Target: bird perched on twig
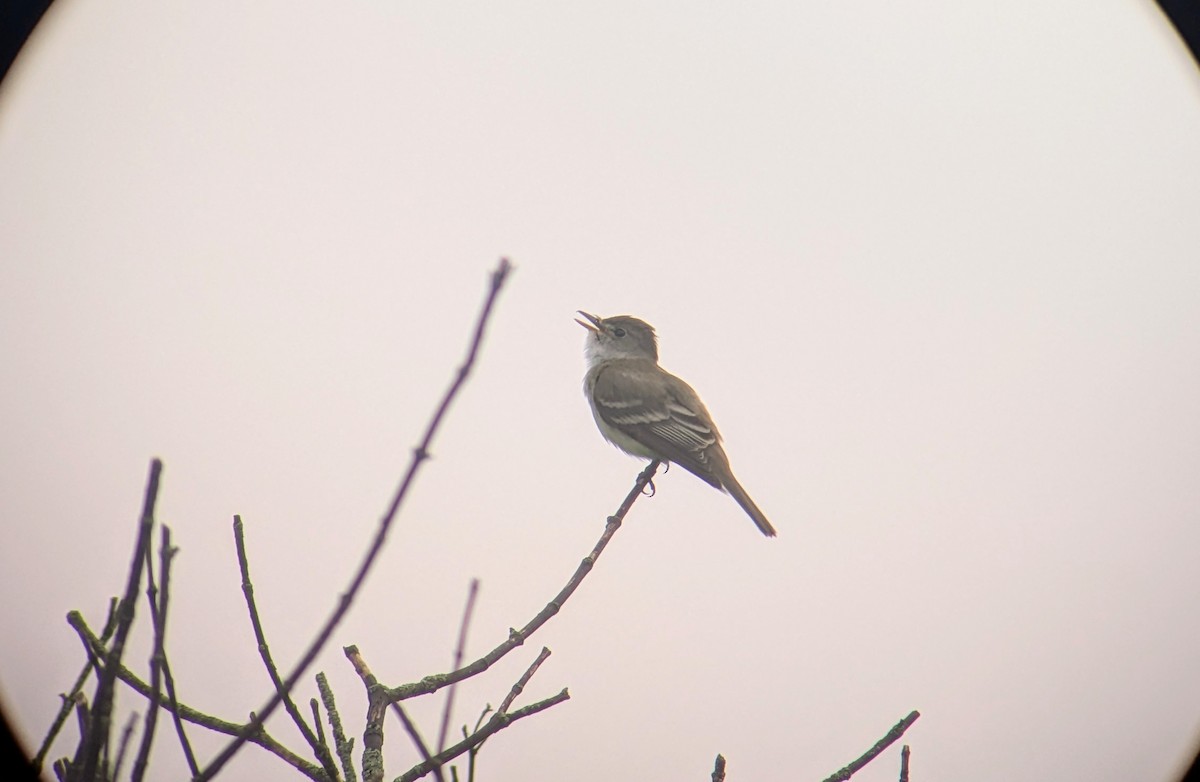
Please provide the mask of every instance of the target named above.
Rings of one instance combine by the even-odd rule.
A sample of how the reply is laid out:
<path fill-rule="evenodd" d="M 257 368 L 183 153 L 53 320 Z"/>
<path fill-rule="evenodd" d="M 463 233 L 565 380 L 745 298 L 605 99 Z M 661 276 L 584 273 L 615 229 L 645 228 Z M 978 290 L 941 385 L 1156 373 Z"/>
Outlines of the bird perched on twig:
<path fill-rule="evenodd" d="M 584 390 L 599 429 L 606 439 L 625 452 L 637 456 L 678 464 L 716 488 L 729 493 L 750 517 L 765 536 L 776 536 L 776 530 L 733 475 L 717 429 L 699 396 L 686 382 L 662 369 L 658 364 L 657 338 L 653 327 L 640 319 L 629 316 L 602 317 L 579 311 L 585 320 L 575 320 L 589 330 L 585 348 L 588 370 L 585 377 Z"/>

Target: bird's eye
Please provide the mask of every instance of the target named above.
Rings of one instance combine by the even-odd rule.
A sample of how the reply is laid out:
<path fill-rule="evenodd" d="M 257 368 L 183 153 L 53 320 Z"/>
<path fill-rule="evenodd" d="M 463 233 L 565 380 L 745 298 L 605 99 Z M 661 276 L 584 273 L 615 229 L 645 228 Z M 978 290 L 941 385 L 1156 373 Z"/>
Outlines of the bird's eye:
<path fill-rule="evenodd" d="M 622 328 L 617 327 L 613 331 L 614 335 L 619 338 L 626 336 L 626 331 Z"/>

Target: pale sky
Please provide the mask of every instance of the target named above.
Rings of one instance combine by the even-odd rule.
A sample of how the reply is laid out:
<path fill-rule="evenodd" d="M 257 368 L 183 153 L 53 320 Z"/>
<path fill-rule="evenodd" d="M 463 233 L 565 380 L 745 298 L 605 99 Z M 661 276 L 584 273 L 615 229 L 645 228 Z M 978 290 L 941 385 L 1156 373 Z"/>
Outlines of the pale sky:
<path fill-rule="evenodd" d="M 869 3 L 208 3 L 58 0 L 0 89 L 0 497 L 6 533 L 1 559 L 0 698 L 27 744 L 37 746 L 84 657 L 64 614 L 79 608 L 98 629 L 108 597 L 122 591 L 150 458 L 165 460 L 159 512 L 178 544 L 168 645 L 183 702 L 240 721 L 270 693 L 243 606 L 230 521 L 242 514 L 264 622 L 278 660 L 292 662 L 341 593 L 463 351 L 490 271 L 502 254 L 515 263 L 474 377 L 454 407 L 364 594 L 315 669 L 328 673 L 359 757 L 366 698 L 340 647 L 356 643 L 383 682 L 395 685 L 448 669 L 468 580 L 483 580 L 467 656 L 482 654 L 539 611 L 589 550 L 642 465 L 601 440 L 581 392 L 583 338 L 574 310 L 641 316 L 659 328 L 663 366 L 694 384 L 722 428 L 735 472 L 781 533 L 766 541 L 731 499 L 675 468 L 640 502 L 576 597 L 532 641 L 457 694 L 456 726 L 498 702 L 544 644 L 554 651 L 516 705 L 570 688 L 573 699 L 493 737 L 482 752 L 478 780 L 706 780 L 720 751 L 732 780 L 820 780 L 859 755 L 912 708 L 924 715 L 909 732 L 914 779 L 1173 779 L 1200 735 L 1200 73 L 1152 2 L 1143 2 Z M 224 779 L 292 778 L 278 759 L 249 746 Z M 389 717 L 385 748 L 389 780 L 415 762 L 408 740 Z M 162 727 L 153 778 L 183 778 L 179 749 Z M 145 672 L 149 623 L 143 611 L 127 661 Z M 856 779 L 895 780 L 899 744 Z M 430 737 L 443 701 L 435 696 L 412 707 Z M 299 752 L 304 744 L 285 720 L 270 730 Z M 191 730 L 205 759 L 224 745 Z M 121 714 L 145 703 L 122 689 Z"/>

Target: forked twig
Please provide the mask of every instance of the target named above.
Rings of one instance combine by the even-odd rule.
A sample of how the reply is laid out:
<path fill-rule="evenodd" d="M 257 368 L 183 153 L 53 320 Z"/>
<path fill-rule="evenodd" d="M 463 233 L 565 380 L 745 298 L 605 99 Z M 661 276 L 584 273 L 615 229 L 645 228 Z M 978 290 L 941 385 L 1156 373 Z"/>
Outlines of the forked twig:
<path fill-rule="evenodd" d="M 383 776 L 382 748 L 383 738 L 383 705 L 436 691 L 487 670 L 491 665 L 519 646 L 548 620 L 557 613 L 586 577 L 638 498 L 657 472 L 661 462 L 654 460 L 640 473 L 615 514 L 607 518 L 604 531 L 592 550 L 581 562 L 567 583 L 543 609 L 520 630 L 510 629 L 509 637 L 492 651 L 470 664 L 447 673 L 426 677 L 418 682 L 389 689 L 380 685 L 363 660 L 356 646 L 345 647 L 344 651 L 367 688 L 369 701 L 367 723 L 364 730 L 363 769 L 364 782 L 374 782 Z M 516 714 L 509 715 L 506 710 L 550 652 L 544 650 L 512 689 L 502 706 L 485 725 L 450 748 L 431 756 L 406 714 L 401 716 L 402 721 L 425 760 L 413 769 L 423 769 L 422 774 L 435 772 L 450 759 L 479 745 L 492 733 L 505 727 Z M 523 709 L 518 711 L 522 717 L 534 712 Z M 558 697 L 564 700 L 568 697 L 565 690 Z M 554 703 L 544 703 L 538 710 Z"/>
<path fill-rule="evenodd" d="M 382 747 L 384 740 L 383 724 L 387 704 L 386 689 L 380 685 L 357 647 L 352 645 L 343 648 L 343 652 L 362 681 L 368 695 L 368 708 L 364 733 L 363 768 L 364 782 L 379 782 L 384 774 Z M 391 704 L 405 729 L 423 759 L 430 760 L 432 756 L 418 729 L 398 702 Z M 443 779 L 439 766 L 434 771 L 439 780 Z"/>
<path fill-rule="evenodd" d="M 539 668 L 551 654 L 550 649 L 544 646 L 538 656 L 512 687 L 497 709 L 497 713 L 507 713 L 515 699 L 522 693 L 525 687 Z"/>
<path fill-rule="evenodd" d="M 328 747 L 322 744 L 304 719 L 280 676 L 270 651 L 262 625 L 254 595 L 254 589 L 250 576 L 244 536 L 244 525 L 240 515 L 235 515 L 233 524 L 236 551 L 242 582 L 242 589 L 259 652 L 270 679 L 287 712 L 331 780 L 338 780 L 338 774 Z"/>
<path fill-rule="evenodd" d="M 479 748 L 478 746 L 471 749 L 468 753 L 468 782 L 474 782 L 476 769 L 476 760 Z M 477 719 L 474 727 L 474 731 L 478 731 L 483 724 L 486 717 L 494 711 L 489 702 L 481 712 Z M 464 724 L 462 731 L 464 738 L 471 736 Z M 453 772 L 456 767 L 452 767 Z"/>
<path fill-rule="evenodd" d="M 506 714 L 515 700 L 523 691 L 525 687 L 545 660 L 550 656 L 551 652 L 547 647 L 543 647 L 538 656 L 512 687 L 499 706 L 495 711 L 496 714 Z M 484 742 L 482 741 L 469 749 L 469 770 L 471 779 L 473 779 L 476 762 L 476 757 L 483 746 Z M 482 720 L 482 715 L 476 725 L 476 730 L 479 730 L 479 724 Z M 490 710 L 490 704 L 485 713 Z"/>
<path fill-rule="evenodd" d="M 482 728 L 463 740 L 449 747 L 430 760 L 422 762 L 397 778 L 397 782 L 412 782 L 428 773 L 436 766 L 444 765 L 485 740 L 493 734 L 519 720 L 562 702 L 570 698 L 568 690 L 564 688 L 558 694 L 507 714 L 495 713 Z"/>

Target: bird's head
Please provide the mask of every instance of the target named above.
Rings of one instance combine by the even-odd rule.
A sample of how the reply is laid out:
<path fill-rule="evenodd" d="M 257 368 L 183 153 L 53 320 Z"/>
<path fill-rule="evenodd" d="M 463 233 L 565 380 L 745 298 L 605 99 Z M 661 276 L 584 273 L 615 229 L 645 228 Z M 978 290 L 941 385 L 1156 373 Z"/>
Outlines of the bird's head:
<path fill-rule="evenodd" d="M 645 358 L 657 362 L 658 357 L 657 340 L 654 328 L 649 324 L 635 317 L 622 315 L 604 318 L 582 311 L 578 313 L 584 317 L 575 321 L 589 330 L 585 349 L 590 365 L 601 361 L 615 359 Z"/>

